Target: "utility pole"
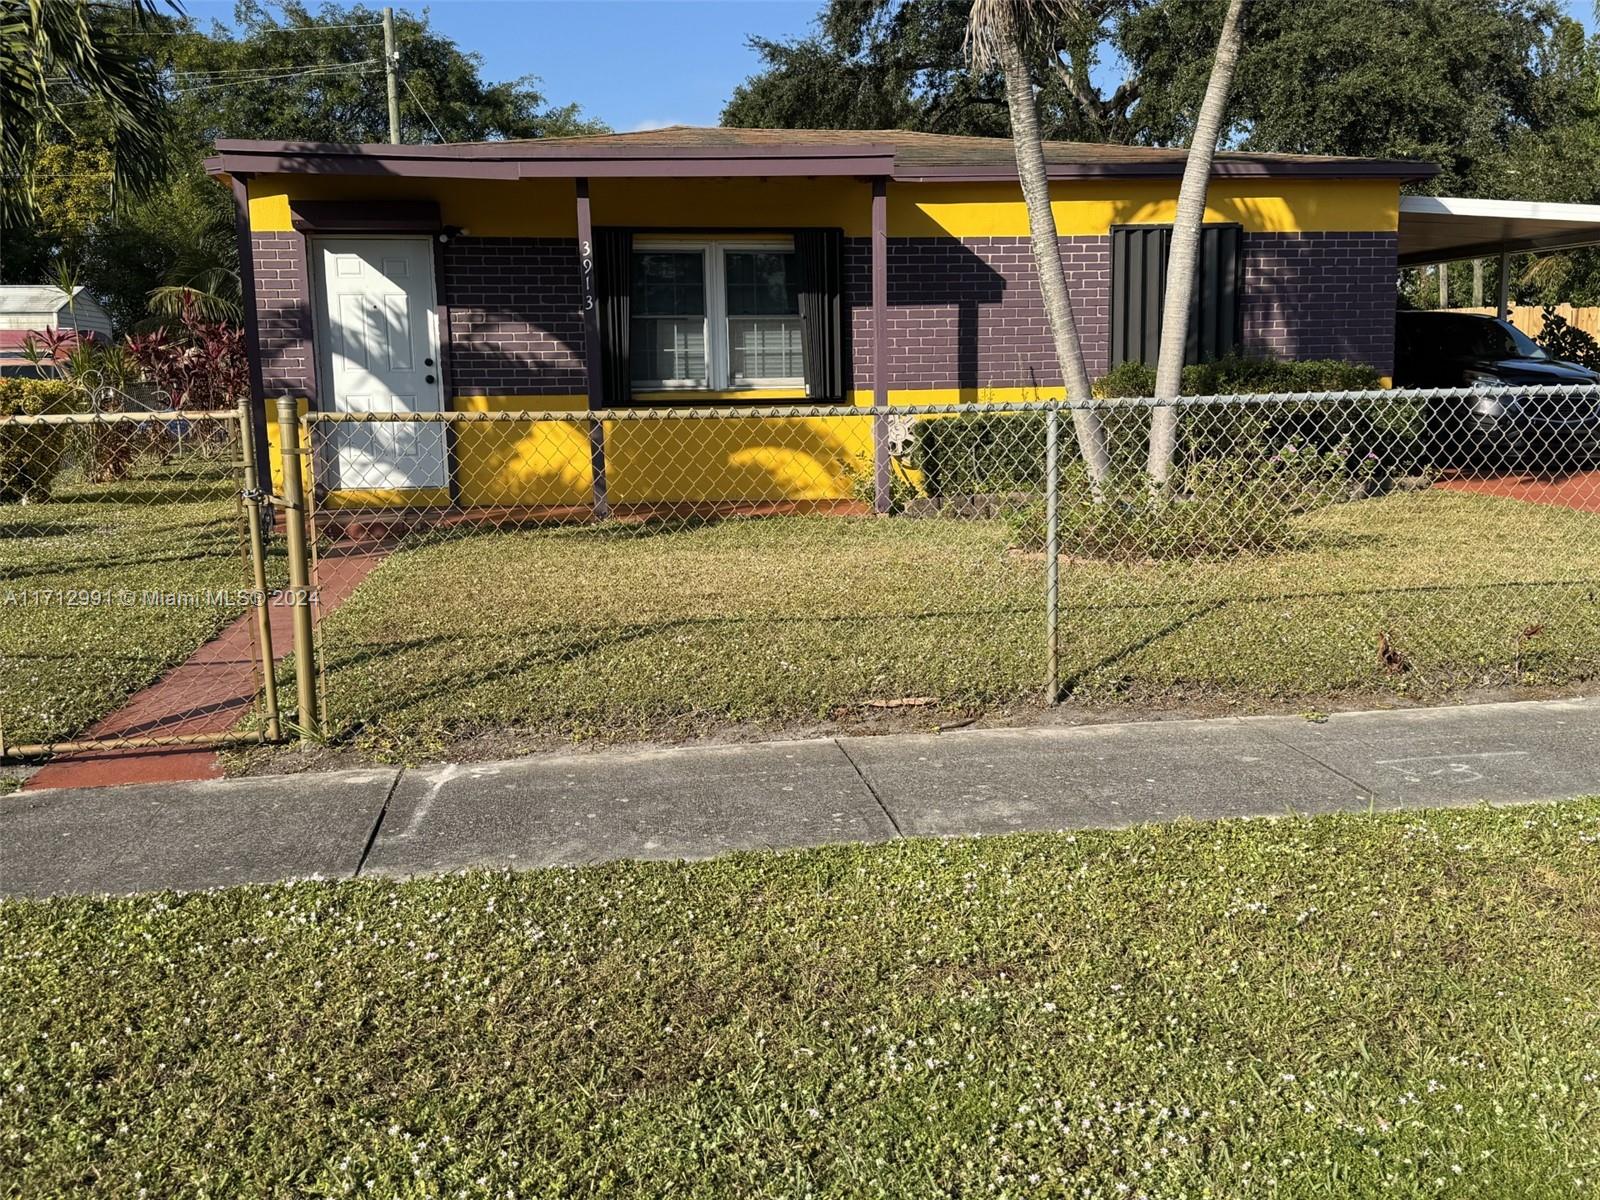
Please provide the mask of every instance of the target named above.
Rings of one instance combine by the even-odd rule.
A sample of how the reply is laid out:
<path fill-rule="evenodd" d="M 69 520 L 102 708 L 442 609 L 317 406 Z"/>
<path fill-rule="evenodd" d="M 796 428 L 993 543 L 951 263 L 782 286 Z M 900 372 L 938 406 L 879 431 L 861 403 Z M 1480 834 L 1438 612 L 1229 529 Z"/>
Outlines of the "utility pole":
<path fill-rule="evenodd" d="M 382 12 L 382 19 L 384 43 L 384 63 L 386 83 L 389 140 L 390 144 L 399 144 L 401 140 L 398 107 L 397 80 L 397 58 L 392 7 L 385 6 Z"/>

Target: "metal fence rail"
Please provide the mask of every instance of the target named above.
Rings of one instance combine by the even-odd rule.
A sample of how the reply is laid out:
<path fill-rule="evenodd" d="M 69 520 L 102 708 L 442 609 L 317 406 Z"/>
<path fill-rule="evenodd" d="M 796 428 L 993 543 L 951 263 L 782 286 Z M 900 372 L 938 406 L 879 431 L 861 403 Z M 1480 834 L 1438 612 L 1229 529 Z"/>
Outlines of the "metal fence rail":
<path fill-rule="evenodd" d="M 280 734 L 274 682 L 268 600 L 275 574 L 268 556 L 268 522 L 254 477 L 247 406 L 227 411 L 144 411 L 0 415 L 0 717 L 0 758 L 35 757 L 74 751 L 227 744 L 274 739 Z"/>
<path fill-rule="evenodd" d="M 1168 487 L 1152 488 L 1145 470 L 1153 399 L 871 408 L 812 404 L 531 411 L 478 400 L 473 412 L 307 414 L 298 425 L 310 527 L 312 595 L 359 562 L 371 574 L 349 609 L 318 627 L 325 729 L 384 744 L 435 745 L 502 725 L 573 735 L 747 720 L 791 721 L 876 705 L 965 710 L 1062 698 L 1251 704 L 1382 690 L 1420 696 L 1588 679 L 1599 672 L 1600 388 L 1473 388 L 1179 398 L 1178 443 Z M 1092 477 L 1079 450 L 1085 424 L 1101 432 L 1111 469 Z"/>

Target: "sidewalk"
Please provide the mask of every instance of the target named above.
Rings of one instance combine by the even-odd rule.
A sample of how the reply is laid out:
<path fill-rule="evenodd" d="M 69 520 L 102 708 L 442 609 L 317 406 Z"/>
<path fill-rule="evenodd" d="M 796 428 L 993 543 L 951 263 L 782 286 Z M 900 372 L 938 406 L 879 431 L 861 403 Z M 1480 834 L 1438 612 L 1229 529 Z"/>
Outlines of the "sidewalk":
<path fill-rule="evenodd" d="M 413 875 L 473 866 L 532 867 L 620 858 L 701 858 L 739 849 L 784 848 L 910 836 L 986 834 L 1126 825 L 1187 817 L 1202 819 L 1566 798 L 1600 792 L 1600 698 L 1340 714 L 1318 724 L 1296 717 L 1233 718 L 575 753 L 502 762 L 109 788 L 42 790 L 0 797 L 0 894 L 23 895 L 195 888 L 308 876 Z"/>

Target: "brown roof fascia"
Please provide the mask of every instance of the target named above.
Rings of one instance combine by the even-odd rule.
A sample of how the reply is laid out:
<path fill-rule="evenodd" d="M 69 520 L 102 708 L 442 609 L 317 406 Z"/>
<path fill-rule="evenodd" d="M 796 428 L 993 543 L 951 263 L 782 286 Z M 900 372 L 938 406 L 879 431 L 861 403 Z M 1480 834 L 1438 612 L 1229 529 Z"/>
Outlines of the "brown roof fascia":
<path fill-rule="evenodd" d="M 519 143 L 437 146 L 382 146 L 218 141 L 216 155 L 206 161 L 211 173 L 386 175 L 410 177 L 453 177 L 483 179 L 606 177 L 847 176 L 890 175 L 894 169 L 893 146 L 806 146 L 802 148 L 739 147 L 703 149 L 698 148 L 537 146 L 519 150 Z"/>
<path fill-rule="evenodd" d="M 900 182 L 1015 182 L 1015 167 L 999 163 L 896 164 L 896 148 L 891 144 L 699 147 L 646 145 L 606 146 L 521 142 L 432 145 L 372 145 L 221 140 L 205 165 L 212 174 L 315 174 L 515 180 L 525 178 L 624 178 L 822 176 L 887 177 Z M 1214 161 L 1213 178 L 1365 178 L 1416 181 L 1432 178 L 1439 170 L 1431 163 L 1399 160 L 1227 158 Z M 1183 156 L 1174 154 L 1158 160 L 1049 164 L 1051 180 L 1114 178 L 1179 178 Z"/>

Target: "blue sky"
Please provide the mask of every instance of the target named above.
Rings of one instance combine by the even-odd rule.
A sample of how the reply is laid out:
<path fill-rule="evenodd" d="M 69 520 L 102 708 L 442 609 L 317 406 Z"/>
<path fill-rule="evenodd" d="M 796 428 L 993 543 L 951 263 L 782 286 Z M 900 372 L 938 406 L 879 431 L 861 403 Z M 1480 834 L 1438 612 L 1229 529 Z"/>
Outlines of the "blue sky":
<path fill-rule="evenodd" d="M 540 77 L 545 95 L 554 103 L 578 102 L 585 112 L 622 131 L 671 124 L 715 124 L 732 89 L 758 67 L 758 58 L 744 43 L 751 34 L 780 39 L 806 34 L 825 0 L 434 0 L 429 4 L 392 0 L 396 9 L 429 10 L 434 27 L 483 57 L 485 76 L 493 81 L 531 74 Z M 186 10 L 203 21 L 231 16 L 232 0 L 187 0 Z M 1565 7 L 1592 26 L 1595 11 L 1589 0 L 1565 0 Z"/>
<path fill-rule="evenodd" d="M 750 34 L 779 38 L 805 35 L 824 0 L 433 0 L 428 4 L 389 0 L 396 9 L 429 10 L 432 26 L 483 58 L 485 77 L 492 81 L 536 74 L 545 95 L 554 103 L 578 102 L 584 111 L 621 131 L 670 124 L 717 124 L 722 107 L 736 85 L 757 68 L 759 60 L 744 44 Z M 186 0 L 185 11 L 203 23 L 231 18 L 232 0 Z"/>

